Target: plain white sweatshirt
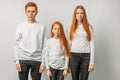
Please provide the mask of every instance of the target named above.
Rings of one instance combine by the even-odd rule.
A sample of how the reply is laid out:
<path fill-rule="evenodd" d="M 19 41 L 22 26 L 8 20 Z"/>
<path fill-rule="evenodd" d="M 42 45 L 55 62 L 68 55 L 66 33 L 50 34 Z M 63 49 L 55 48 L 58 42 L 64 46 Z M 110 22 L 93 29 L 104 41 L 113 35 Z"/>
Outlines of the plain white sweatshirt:
<path fill-rule="evenodd" d="M 60 43 L 59 39 L 51 38 L 47 40 L 43 50 L 43 52 L 45 55 L 45 59 L 46 69 L 49 69 L 51 67 L 55 69 L 61 70 L 68 69 L 68 66 L 69 60 L 67 56 L 65 56 L 64 49 L 65 48 L 61 49 L 60 44 Z"/>
<path fill-rule="evenodd" d="M 78 27 L 74 35 L 73 40 L 70 40 L 69 38 L 70 28 L 68 31 L 68 41 L 70 45 L 71 49 L 70 53 L 71 52 L 80 53 L 90 53 L 90 63 L 88 64 L 94 64 L 94 45 L 93 34 L 93 30 L 91 26 L 89 26 L 90 31 L 91 35 L 91 41 L 88 41 L 86 37 L 87 37 L 87 34 L 84 29 L 82 24 L 80 25 L 78 25 Z"/>
<path fill-rule="evenodd" d="M 45 40 L 46 40 L 45 29 L 44 25 L 43 25 L 38 22 L 37 21 L 33 23 L 29 23 L 26 21 L 22 23 L 17 26 L 16 31 L 16 36 L 14 50 L 15 48 L 15 54 L 14 58 L 15 57 L 14 61 L 17 63 L 19 63 L 19 60 L 30 60 L 42 62 L 42 51 Z"/>

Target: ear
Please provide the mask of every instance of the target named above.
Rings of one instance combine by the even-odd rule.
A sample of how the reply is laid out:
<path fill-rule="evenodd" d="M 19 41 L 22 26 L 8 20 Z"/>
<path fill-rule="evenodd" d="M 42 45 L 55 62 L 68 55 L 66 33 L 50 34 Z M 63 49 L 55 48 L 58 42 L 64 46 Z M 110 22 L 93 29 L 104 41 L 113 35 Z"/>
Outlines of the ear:
<path fill-rule="evenodd" d="M 25 10 L 25 14 L 27 12 L 26 8 Z"/>
<path fill-rule="evenodd" d="M 53 29 L 51 31 L 53 34 Z"/>
<path fill-rule="evenodd" d="M 38 11 L 36 11 L 36 16 L 38 13 Z"/>

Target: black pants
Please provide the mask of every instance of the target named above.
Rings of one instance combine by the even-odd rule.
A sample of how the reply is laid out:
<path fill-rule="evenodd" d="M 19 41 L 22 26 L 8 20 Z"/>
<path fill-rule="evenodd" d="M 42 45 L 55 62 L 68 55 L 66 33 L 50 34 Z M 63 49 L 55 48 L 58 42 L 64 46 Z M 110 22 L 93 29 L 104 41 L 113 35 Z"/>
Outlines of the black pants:
<path fill-rule="evenodd" d="M 63 71 L 64 70 L 59 70 L 51 68 L 50 69 L 52 76 L 51 75 L 50 80 L 64 80 Z"/>
<path fill-rule="evenodd" d="M 28 75 L 31 68 L 31 74 L 32 80 L 40 80 L 41 78 L 41 74 L 39 72 L 39 68 L 41 64 L 41 62 L 34 61 L 24 60 L 20 60 L 20 63 L 22 70 L 23 71 L 19 72 L 19 80 L 28 80 Z"/>
<path fill-rule="evenodd" d="M 88 80 L 88 76 L 89 74 L 88 69 L 90 58 L 90 53 L 75 53 L 71 52 L 72 58 L 71 56 L 70 63 L 70 67 L 72 76 L 72 80 Z"/>

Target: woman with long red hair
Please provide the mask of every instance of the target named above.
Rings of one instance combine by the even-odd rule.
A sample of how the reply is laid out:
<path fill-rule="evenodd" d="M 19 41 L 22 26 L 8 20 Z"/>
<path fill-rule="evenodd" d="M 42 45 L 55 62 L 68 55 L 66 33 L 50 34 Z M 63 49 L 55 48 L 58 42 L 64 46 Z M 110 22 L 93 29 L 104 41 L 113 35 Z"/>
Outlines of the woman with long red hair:
<path fill-rule="evenodd" d="M 73 14 L 72 23 L 69 29 L 68 30 L 68 35 L 70 47 L 71 58 L 70 59 L 70 66 L 72 77 L 73 80 L 88 80 L 89 71 L 90 72 L 92 72 L 94 68 L 94 47 L 93 34 L 93 30 L 92 26 L 88 23 L 87 17 L 85 9 L 82 5 L 80 5 L 76 6 L 76 7 Z"/>
<path fill-rule="evenodd" d="M 64 33 L 63 25 L 58 21 L 56 21 L 52 24 L 51 33 L 51 38 L 47 40 L 47 41 L 43 50 L 43 53 L 45 53 L 45 62 L 47 71 L 47 75 L 50 79 L 51 80 L 64 80 L 64 78 L 68 73 L 68 67 L 70 55 L 69 50 L 68 43 Z"/>

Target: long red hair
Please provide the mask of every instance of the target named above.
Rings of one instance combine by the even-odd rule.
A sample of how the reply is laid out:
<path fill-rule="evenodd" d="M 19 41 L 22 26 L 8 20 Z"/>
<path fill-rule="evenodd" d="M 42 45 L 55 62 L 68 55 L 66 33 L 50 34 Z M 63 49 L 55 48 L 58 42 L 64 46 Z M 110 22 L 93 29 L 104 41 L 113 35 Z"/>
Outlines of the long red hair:
<path fill-rule="evenodd" d="M 54 32 L 53 34 L 52 30 L 55 24 L 59 25 L 60 29 L 59 40 L 60 40 L 60 44 L 61 50 L 64 46 L 65 50 L 65 54 L 69 59 L 70 57 L 70 51 L 69 47 L 68 42 L 65 36 L 63 26 L 59 21 L 55 21 L 52 25 L 51 32 L 51 37 L 55 36 L 54 35 Z"/>
<path fill-rule="evenodd" d="M 76 6 L 76 8 L 74 10 L 72 21 L 72 23 L 70 27 L 70 37 L 69 37 L 71 41 L 73 39 L 74 35 L 75 32 L 78 26 L 78 23 L 76 19 L 76 15 L 77 9 L 82 9 L 84 13 L 82 14 L 84 14 L 82 22 L 85 32 L 86 30 L 87 36 L 87 40 L 90 41 L 91 40 L 91 36 L 90 32 L 89 25 L 87 18 L 86 12 L 84 7 L 81 5 L 80 5 Z"/>

